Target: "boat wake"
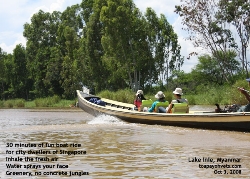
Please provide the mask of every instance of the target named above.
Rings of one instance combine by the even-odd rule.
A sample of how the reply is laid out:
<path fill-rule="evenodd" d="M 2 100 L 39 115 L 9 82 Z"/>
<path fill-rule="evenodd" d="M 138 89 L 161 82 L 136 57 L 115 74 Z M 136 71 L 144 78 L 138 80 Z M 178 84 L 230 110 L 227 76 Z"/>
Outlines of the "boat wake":
<path fill-rule="evenodd" d="M 103 114 L 101 115 L 96 117 L 92 120 L 86 123 L 91 124 L 126 124 L 126 123 L 117 118 L 113 116 Z"/>

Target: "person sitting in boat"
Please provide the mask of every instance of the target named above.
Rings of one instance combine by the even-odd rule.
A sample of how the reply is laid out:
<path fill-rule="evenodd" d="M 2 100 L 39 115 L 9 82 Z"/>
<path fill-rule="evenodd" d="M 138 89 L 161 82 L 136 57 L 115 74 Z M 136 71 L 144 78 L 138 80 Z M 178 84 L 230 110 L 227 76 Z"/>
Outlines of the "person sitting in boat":
<path fill-rule="evenodd" d="M 237 89 L 245 96 L 249 103 L 246 105 L 239 108 L 238 112 L 250 112 L 250 96 L 249 92 L 242 87 Z M 250 88 L 250 78 L 246 79 L 247 83 L 248 82 Z"/>
<path fill-rule="evenodd" d="M 135 96 L 135 98 L 134 102 L 135 108 L 133 109 L 138 110 L 139 110 L 140 107 L 142 103 L 142 100 L 146 100 L 146 99 L 143 94 L 143 91 L 142 90 L 138 90 Z"/>
<path fill-rule="evenodd" d="M 166 112 L 169 113 L 171 113 L 171 109 L 172 109 L 174 103 L 188 103 L 188 100 L 183 98 L 182 99 L 183 92 L 182 94 L 182 89 L 180 88 L 176 88 L 174 92 L 173 90 L 173 94 L 175 98 L 176 99 L 172 100 L 168 107 L 166 108 Z M 187 113 L 189 112 L 188 110 Z"/>
<path fill-rule="evenodd" d="M 152 106 L 148 109 L 148 112 L 152 112 L 155 111 L 155 110 L 157 103 L 162 102 L 168 102 L 165 100 L 165 96 L 163 92 L 162 91 L 158 91 L 156 95 L 155 94 L 155 98 L 158 99 L 154 102 L 153 102 Z M 155 112 L 164 113 L 164 111 L 161 111 L 160 109 L 157 111 Z"/>

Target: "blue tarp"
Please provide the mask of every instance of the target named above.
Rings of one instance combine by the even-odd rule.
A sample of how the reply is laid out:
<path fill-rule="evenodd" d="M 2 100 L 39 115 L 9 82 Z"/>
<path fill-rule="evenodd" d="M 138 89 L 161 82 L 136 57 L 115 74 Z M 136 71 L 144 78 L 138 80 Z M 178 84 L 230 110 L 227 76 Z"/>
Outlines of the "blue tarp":
<path fill-rule="evenodd" d="M 90 97 L 89 102 L 91 102 L 98 105 L 104 106 L 107 104 L 105 102 L 97 98 L 91 98 Z"/>

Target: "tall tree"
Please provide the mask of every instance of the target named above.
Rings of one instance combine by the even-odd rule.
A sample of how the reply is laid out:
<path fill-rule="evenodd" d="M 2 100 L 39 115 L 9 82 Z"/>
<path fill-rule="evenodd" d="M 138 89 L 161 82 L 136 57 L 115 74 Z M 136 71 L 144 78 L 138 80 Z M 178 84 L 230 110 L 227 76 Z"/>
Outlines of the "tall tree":
<path fill-rule="evenodd" d="M 134 67 L 134 75 L 130 75 L 131 79 L 130 80 L 130 84 L 137 83 L 137 87 L 136 89 L 136 84 L 134 90 L 143 89 L 144 89 L 145 85 L 150 84 L 153 80 L 156 75 L 155 75 L 156 70 L 151 69 L 155 67 L 154 62 L 150 48 L 148 44 L 147 37 L 148 39 L 147 23 L 145 18 L 139 10 L 140 9 L 136 8 L 133 11 L 133 40 L 131 44 L 130 44 L 132 56 L 133 60 L 137 63 L 133 63 Z"/>
<path fill-rule="evenodd" d="M 61 22 L 58 28 L 58 32 L 57 40 L 58 44 L 60 44 L 57 48 L 59 60 L 61 63 L 59 73 L 60 78 L 59 80 L 62 90 L 63 97 L 68 98 L 75 98 L 75 89 L 79 89 L 79 82 L 81 82 L 80 76 L 81 70 L 79 59 L 77 54 L 80 47 L 80 40 L 83 36 L 83 25 L 84 23 L 82 15 L 82 8 L 77 4 L 67 8 L 62 14 L 61 17 Z"/>
<path fill-rule="evenodd" d="M 13 64 L 11 80 L 11 86 L 13 89 L 15 95 L 14 96 L 14 97 L 28 99 L 29 95 L 28 96 L 29 92 L 28 89 L 30 88 L 27 86 L 28 82 L 28 71 L 26 65 L 27 65 L 26 58 L 26 51 L 24 47 L 21 44 L 17 45 L 13 51 Z"/>
<path fill-rule="evenodd" d="M 134 47 L 135 42 L 136 38 L 134 32 L 134 12 L 135 6 L 131 0 L 124 0 L 118 1 L 112 0 L 108 0 L 107 5 L 102 7 L 101 16 L 100 15 L 101 20 L 105 26 L 104 31 L 102 38 L 102 43 L 105 51 L 105 55 L 104 60 L 105 62 L 111 70 L 112 75 L 111 82 L 115 84 L 115 86 L 125 87 L 129 84 L 131 88 L 138 89 L 137 63 L 135 58 Z"/>
<path fill-rule="evenodd" d="M 152 53 L 154 57 L 155 67 L 156 65 L 157 76 L 160 80 L 158 81 L 166 81 L 168 84 L 168 80 L 169 74 L 170 74 L 175 70 L 180 70 L 180 68 L 183 64 L 184 60 L 182 56 L 181 58 L 180 51 L 181 47 L 178 43 L 178 37 L 176 33 L 174 32 L 173 28 L 169 23 L 166 18 L 162 13 L 160 16 L 160 18 L 158 18 L 154 11 L 150 8 L 147 8 L 146 14 L 145 15 L 147 19 L 148 29 L 148 42 Z"/>
<path fill-rule="evenodd" d="M 23 35 L 27 38 L 26 48 L 27 52 L 28 68 L 29 68 L 31 77 L 34 81 L 34 86 L 35 94 L 40 97 L 50 95 L 47 89 L 48 87 L 44 80 L 45 80 L 47 71 L 47 67 L 50 61 L 51 53 L 51 48 L 57 45 L 57 40 L 56 42 L 57 35 L 57 31 L 60 20 L 60 13 L 55 11 L 52 14 L 43 12 L 41 9 L 40 11 L 32 16 L 30 24 L 26 23 L 24 26 L 24 31 Z"/>
<path fill-rule="evenodd" d="M 235 46 L 239 54 L 241 60 L 243 70 L 246 72 L 247 79 L 249 76 L 248 71 L 248 67 L 250 67 L 250 64 L 248 63 L 247 54 L 247 49 L 249 44 L 250 34 L 250 2 L 245 0 L 230 0 L 232 1 L 224 0 L 220 0 L 220 10 L 217 15 L 218 19 L 225 21 L 231 24 L 235 27 L 239 37 L 240 41 L 239 45 Z"/>
<path fill-rule="evenodd" d="M 236 44 L 231 32 L 228 28 L 228 23 L 224 21 L 219 20 L 216 16 L 218 11 L 219 1 L 217 0 L 209 0 L 205 1 L 201 0 L 184 0 L 181 6 L 176 6 L 175 12 L 182 17 L 182 24 L 184 25 L 184 29 L 191 35 L 187 38 L 192 41 L 195 47 L 201 47 L 208 50 L 217 60 L 221 62 L 220 68 L 226 81 L 228 81 L 233 74 L 228 71 L 224 66 L 226 66 L 228 61 L 227 62 L 226 56 L 227 52 L 233 50 Z M 225 55 L 221 56 L 221 54 L 222 53 Z"/>
<path fill-rule="evenodd" d="M 3 51 L 1 47 L 0 48 L 0 72 L 1 70 L 0 77 L 0 89 L 1 99 L 3 100 L 5 99 L 4 92 L 6 88 L 6 73 L 5 62 L 6 52 Z"/>
<path fill-rule="evenodd" d="M 159 32 L 159 21 L 157 16 L 154 10 L 150 8 L 148 8 L 146 9 L 145 18 L 146 20 L 145 27 L 147 31 L 147 38 L 146 38 L 150 52 L 151 60 L 153 63 L 149 65 L 149 69 L 151 74 L 151 78 L 149 82 L 150 87 L 151 86 L 157 82 L 159 74 L 157 70 L 158 70 L 157 66 L 159 66 L 155 63 L 156 55 L 156 48 L 158 40 L 157 41 L 158 37 L 157 32 Z"/>
<path fill-rule="evenodd" d="M 54 47 L 51 47 L 50 49 L 50 53 L 51 51 L 50 57 L 46 70 L 46 74 L 44 80 L 44 84 L 46 87 L 47 93 L 50 95 L 56 95 L 61 96 L 63 93 L 63 88 L 61 82 L 62 78 L 61 73 L 62 69 L 63 57 L 61 52 L 61 48 L 58 46 Z"/>
<path fill-rule="evenodd" d="M 15 96 L 13 88 L 11 86 L 13 79 L 13 74 L 15 66 L 14 64 L 13 55 L 11 54 L 5 54 L 3 60 L 4 58 L 4 65 L 3 67 L 4 71 L 3 75 L 5 79 L 4 81 L 4 85 L 5 87 L 3 93 L 3 98 L 6 99 L 10 98 L 14 98 L 17 96 Z"/>
<path fill-rule="evenodd" d="M 91 88 L 95 88 L 95 91 L 100 91 L 104 89 L 108 89 L 113 88 L 109 84 L 108 79 L 109 73 L 106 69 L 103 63 L 102 58 L 104 51 L 102 46 L 101 41 L 103 30 L 103 24 L 100 20 L 100 16 L 101 8 L 107 4 L 106 0 L 95 0 L 97 1 L 89 0 L 84 0 L 81 5 L 83 12 L 84 21 L 87 27 L 84 30 L 84 36 L 81 42 L 81 46 L 82 52 L 83 62 L 85 66 L 82 72 L 84 75 L 83 83 Z"/>
<path fill-rule="evenodd" d="M 76 53 L 79 47 L 79 40 L 75 31 L 75 30 L 67 26 L 65 29 L 64 34 L 64 36 L 66 40 L 65 45 L 66 43 L 66 54 L 63 59 L 61 75 L 62 80 L 61 81 L 64 92 L 63 94 L 65 98 L 74 98 L 75 96 L 75 89 L 79 89 L 79 79 L 77 79 L 78 74 L 77 76 L 78 71 L 77 68 L 79 68 L 77 59 L 75 56 Z"/>

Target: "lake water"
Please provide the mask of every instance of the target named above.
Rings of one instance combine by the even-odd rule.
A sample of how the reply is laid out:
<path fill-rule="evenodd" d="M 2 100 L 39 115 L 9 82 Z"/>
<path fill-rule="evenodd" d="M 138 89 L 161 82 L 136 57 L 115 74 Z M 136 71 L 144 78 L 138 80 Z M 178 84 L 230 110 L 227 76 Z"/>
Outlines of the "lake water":
<path fill-rule="evenodd" d="M 98 117 L 94 117 L 81 110 L 74 109 L 64 110 L 40 110 L 18 109 L 0 109 L 0 178 L 92 178 L 100 179 L 107 178 L 134 179 L 155 178 L 174 179 L 190 178 L 194 179 L 205 178 L 250 178 L 250 133 L 227 131 L 218 131 L 186 128 L 166 126 L 126 123 L 114 117 L 103 115 Z"/>

